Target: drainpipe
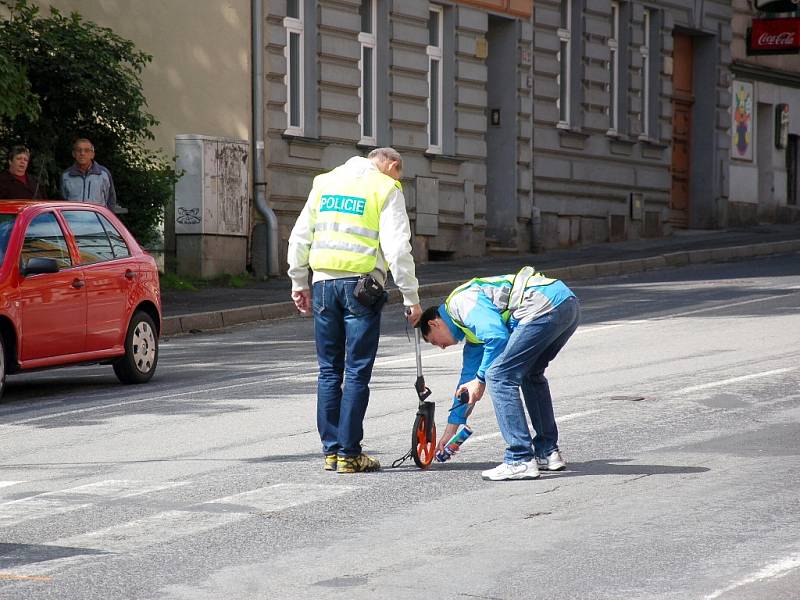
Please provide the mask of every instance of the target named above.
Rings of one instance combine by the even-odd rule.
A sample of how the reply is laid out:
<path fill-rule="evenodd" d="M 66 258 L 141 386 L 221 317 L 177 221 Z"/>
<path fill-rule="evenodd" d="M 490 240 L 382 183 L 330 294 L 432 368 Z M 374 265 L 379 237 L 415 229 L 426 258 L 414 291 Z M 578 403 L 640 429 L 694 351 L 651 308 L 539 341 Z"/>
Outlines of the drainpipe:
<path fill-rule="evenodd" d="M 530 19 L 531 31 L 530 82 L 530 86 L 529 90 L 531 103 L 530 112 L 530 165 L 531 181 L 530 185 L 531 223 L 532 251 L 537 252 L 543 249 L 541 215 L 540 210 L 536 205 L 536 197 L 534 189 L 535 185 L 535 107 L 535 80 L 534 76 L 535 68 L 535 41 L 536 36 L 535 27 L 535 6 L 532 6 Z"/>
<path fill-rule="evenodd" d="M 266 198 L 266 185 L 264 162 L 265 150 L 263 108 L 264 104 L 263 27 L 263 0 L 251 0 L 251 10 L 252 32 L 251 36 L 252 76 L 252 137 L 255 156 L 253 163 L 254 191 L 256 208 L 263 217 L 267 225 L 266 248 L 266 254 L 267 272 L 269 276 L 279 276 L 278 255 L 278 224 L 277 217 L 272 209 L 268 206 Z"/>

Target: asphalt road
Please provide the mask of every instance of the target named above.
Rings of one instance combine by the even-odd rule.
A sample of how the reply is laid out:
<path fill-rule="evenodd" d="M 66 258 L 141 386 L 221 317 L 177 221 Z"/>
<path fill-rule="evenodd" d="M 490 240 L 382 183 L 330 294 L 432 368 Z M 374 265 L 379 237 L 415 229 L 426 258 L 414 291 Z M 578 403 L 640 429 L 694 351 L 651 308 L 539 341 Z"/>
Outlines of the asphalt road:
<path fill-rule="evenodd" d="M 549 371 L 568 469 L 534 481 L 485 482 L 479 472 L 502 461 L 503 446 L 488 397 L 479 404 L 471 421 L 475 433 L 455 459 L 424 472 L 409 465 L 372 474 L 340 475 L 323 471 L 314 417 L 315 365 L 311 321 L 299 318 L 163 340 L 158 375 L 148 386 L 118 386 L 109 366 L 80 367 L 10 378 L 0 415 L 0 598 L 117 599 L 388 598 L 772 600 L 797 599 L 800 580 L 800 254 L 752 261 L 690 267 L 587 282 L 573 287 L 583 303 L 583 324 Z M 415 408 L 413 347 L 396 306 L 384 314 L 383 335 L 366 425 L 366 448 L 386 466 L 408 449 Z M 426 347 L 422 363 L 442 426 L 459 370 L 459 350 Z"/>

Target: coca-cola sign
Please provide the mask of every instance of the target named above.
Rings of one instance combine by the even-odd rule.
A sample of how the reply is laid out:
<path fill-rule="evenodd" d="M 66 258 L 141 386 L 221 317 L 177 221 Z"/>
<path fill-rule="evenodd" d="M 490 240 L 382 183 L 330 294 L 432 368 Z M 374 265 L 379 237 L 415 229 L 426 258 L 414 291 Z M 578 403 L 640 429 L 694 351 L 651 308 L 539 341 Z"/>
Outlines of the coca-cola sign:
<path fill-rule="evenodd" d="M 754 19 L 748 37 L 748 54 L 790 54 L 800 52 L 800 18 L 778 18 L 774 19 Z"/>

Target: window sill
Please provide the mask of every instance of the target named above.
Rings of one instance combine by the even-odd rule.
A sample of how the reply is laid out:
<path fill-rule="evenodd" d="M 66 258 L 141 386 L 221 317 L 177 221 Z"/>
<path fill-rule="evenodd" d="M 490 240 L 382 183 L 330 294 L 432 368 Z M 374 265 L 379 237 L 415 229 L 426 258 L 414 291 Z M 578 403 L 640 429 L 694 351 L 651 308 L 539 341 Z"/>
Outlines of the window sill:
<path fill-rule="evenodd" d="M 371 138 L 361 138 L 356 144 L 356 148 L 360 150 L 369 151 L 373 150 L 379 147 L 376 140 Z"/>
<path fill-rule="evenodd" d="M 433 160 L 456 163 L 461 164 L 465 160 L 454 155 L 447 155 L 440 152 L 434 152 L 427 150 L 422 154 L 427 158 Z"/>
<path fill-rule="evenodd" d="M 280 136 L 285 140 L 291 142 L 295 142 L 315 146 L 326 147 L 327 145 L 318 138 L 305 137 L 302 133 L 293 133 L 287 130 Z"/>
<path fill-rule="evenodd" d="M 607 137 L 614 142 L 625 144 L 633 145 L 637 143 L 637 140 L 632 139 L 627 135 L 615 130 L 609 130 L 605 133 Z"/>
<path fill-rule="evenodd" d="M 572 136 L 579 137 L 585 139 L 591 136 L 590 134 L 583 131 L 577 126 L 572 126 L 563 122 L 559 122 L 556 126 L 558 130 L 560 135 L 565 136 Z"/>
<path fill-rule="evenodd" d="M 649 137 L 650 136 L 640 135 L 637 140 L 641 143 L 654 148 L 663 149 L 668 147 L 668 144 L 663 143 L 657 139 Z"/>

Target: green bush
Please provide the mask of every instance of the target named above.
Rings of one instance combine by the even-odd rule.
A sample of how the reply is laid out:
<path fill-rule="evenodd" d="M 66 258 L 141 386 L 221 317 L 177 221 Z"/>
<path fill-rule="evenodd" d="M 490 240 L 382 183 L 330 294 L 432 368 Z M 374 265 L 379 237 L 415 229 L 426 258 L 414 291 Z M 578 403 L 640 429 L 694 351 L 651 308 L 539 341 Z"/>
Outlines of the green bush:
<path fill-rule="evenodd" d="M 0 146 L 6 148 L 17 143 L 27 144 L 32 152 L 31 173 L 40 179 L 50 197 L 57 197 L 61 172 L 72 163 L 71 146 L 75 138 L 84 137 L 93 141 L 98 162 L 109 168 L 114 179 L 119 204 L 129 209 L 121 218 L 140 242 L 147 244 L 156 240 L 165 207 L 172 197 L 177 176 L 172 162 L 162 154 L 146 148 L 145 142 L 154 138 L 151 129 L 159 122 L 147 111 L 140 76 L 152 57 L 136 49 L 133 43 L 75 13 L 66 16 L 51 7 L 49 16 L 44 16 L 27 0 L 0 0 L 8 14 L 0 22 L 0 83 L 9 91 L 0 102 Z"/>

